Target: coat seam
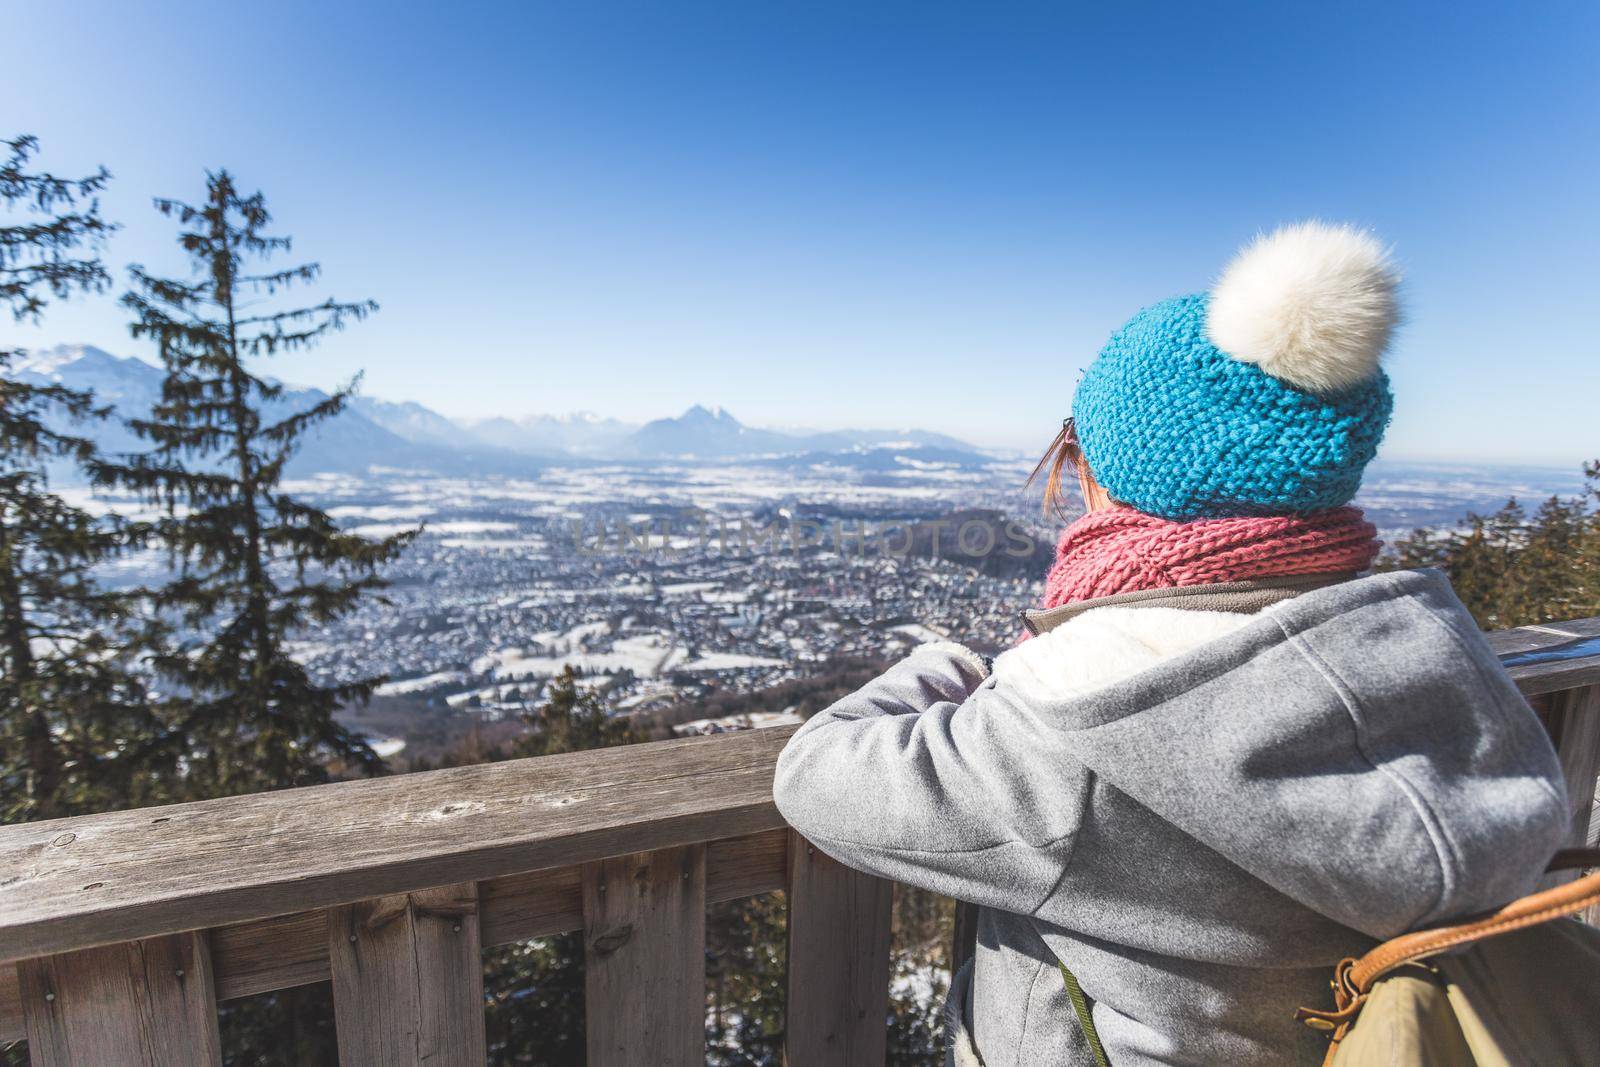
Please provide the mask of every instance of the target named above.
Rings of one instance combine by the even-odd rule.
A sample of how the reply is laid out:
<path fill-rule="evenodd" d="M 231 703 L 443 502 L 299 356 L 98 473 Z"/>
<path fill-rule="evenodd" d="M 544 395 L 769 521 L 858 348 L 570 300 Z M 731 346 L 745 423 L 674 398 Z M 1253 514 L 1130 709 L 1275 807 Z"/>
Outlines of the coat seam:
<path fill-rule="evenodd" d="M 1074 830 L 1050 843 L 1057 844 L 1070 838 L 1074 841 L 1061 861 L 1061 872 L 1039 900 L 1026 915 L 1031 919 L 1037 918 L 1039 910 L 1054 897 L 1070 871 L 1076 856 L 1076 838 L 1084 824 L 1090 797 L 1099 773 L 1084 765 L 1084 782 L 1077 800 L 1077 811 Z"/>
<path fill-rule="evenodd" d="M 1414 920 L 1411 925 L 1440 910 L 1455 881 L 1447 855 L 1453 851 L 1436 825 L 1437 817 L 1422 799 L 1413 783 L 1393 767 L 1375 760 L 1368 748 L 1364 722 L 1364 711 L 1347 682 L 1297 631 L 1292 630 L 1280 617 L 1275 619 L 1290 645 L 1327 681 L 1351 722 L 1356 750 L 1371 768 L 1393 782 L 1412 808 L 1428 839 L 1440 874 L 1440 886 L 1433 904 Z"/>
<path fill-rule="evenodd" d="M 1036 971 L 1028 986 L 1028 990 L 1023 1002 L 1023 1016 L 1017 1040 L 1012 1053 L 1011 1059 L 1013 1063 L 1020 1063 L 1022 1051 L 1025 1046 L 1029 1024 L 1032 1017 L 1032 998 L 1040 976 L 1046 968 L 1046 962 L 1042 960 L 1038 962 Z"/>
<path fill-rule="evenodd" d="M 1075 829 L 1051 839 L 1036 843 L 1016 838 L 985 845 L 962 849 L 915 849 L 863 840 L 857 840 L 824 834 L 802 831 L 802 835 L 815 842 L 869 849 L 895 855 L 947 856 L 970 855 L 1018 846 L 1030 849 L 1046 850 L 1075 837 L 1079 829 Z"/>

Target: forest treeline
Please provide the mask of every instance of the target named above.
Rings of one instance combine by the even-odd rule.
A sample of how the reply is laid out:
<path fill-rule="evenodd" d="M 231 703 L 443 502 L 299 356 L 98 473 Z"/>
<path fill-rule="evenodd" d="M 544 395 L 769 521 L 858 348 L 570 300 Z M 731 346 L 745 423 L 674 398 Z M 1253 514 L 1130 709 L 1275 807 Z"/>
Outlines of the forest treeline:
<path fill-rule="evenodd" d="M 305 411 L 283 411 L 280 386 L 255 371 L 270 356 L 306 348 L 377 311 L 376 303 L 292 298 L 319 279 L 317 264 L 278 265 L 291 240 L 274 232 L 263 194 L 243 191 L 226 169 L 208 173 L 195 201 L 154 199 L 191 268 L 185 277 L 162 277 L 135 265 L 115 280 L 99 257 L 118 227 L 100 212 L 109 172 L 62 178 L 36 165 L 37 140 L 24 135 L 0 142 L 0 306 L 17 322 L 42 323 L 57 302 L 118 288 L 131 335 L 165 370 L 160 400 L 150 412 L 114 414 L 87 392 L 24 380 L 15 370 L 22 351 L 0 347 L 0 823 L 289 787 L 409 768 L 391 768 L 334 713 L 368 700 L 381 677 L 330 685 L 310 675 L 289 651 L 304 627 L 337 619 L 384 590 L 384 566 L 403 552 L 416 531 L 373 540 L 343 531 L 326 512 L 284 490 L 282 472 L 307 432 L 345 408 L 354 381 Z M 1419 530 L 1392 546 L 1385 567 L 1441 566 L 1482 626 L 1502 627 L 1600 614 L 1600 461 L 1586 466 L 1583 493 L 1548 499 L 1529 512 L 1518 501 L 1444 531 Z M 443 763 L 479 762 L 619 745 L 666 736 L 677 721 L 760 710 L 813 712 L 873 676 L 880 664 L 852 660 L 756 694 L 725 693 L 638 719 L 618 717 L 570 670 L 552 681 L 516 740 L 493 747 L 472 742 L 446 754 Z M 782 893 L 716 906 L 707 922 L 708 1060 L 729 1067 L 782 1062 L 784 915 Z M 583 1062 L 582 943 L 574 934 L 487 951 L 486 1008 L 493 1063 L 565 1065 Z M 938 1063 L 938 992 L 950 939 L 951 902 L 905 889 L 896 894 L 891 1064 Z M 244 1065 L 335 1063 L 330 994 L 325 983 L 225 1006 L 226 1063 Z M 51 476 L 66 468 L 144 505 L 134 517 L 89 510 L 54 489 Z M 108 564 L 131 552 L 160 552 L 164 578 L 136 587 L 112 587 L 102 580 Z M 146 448 L 130 454 L 102 455 L 88 431 L 96 421 L 123 416 Z M 26 1062 L 17 1048 L 0 1061 Z"/>
<path fill-rule="evenodd" d="M 1453 530 L 1418 530 L 1397 542 L 1383 564 L 1391 568 L 1438 567 L 1446 572 L 1456 593 L 1485 630 L 1600 616 L 1600 459 L 1583 464 L 1584 488 L 1570 497 L 1552 496 L 1530 511 L 1514 498 L 1489 515 L 1469 514 Z"/>

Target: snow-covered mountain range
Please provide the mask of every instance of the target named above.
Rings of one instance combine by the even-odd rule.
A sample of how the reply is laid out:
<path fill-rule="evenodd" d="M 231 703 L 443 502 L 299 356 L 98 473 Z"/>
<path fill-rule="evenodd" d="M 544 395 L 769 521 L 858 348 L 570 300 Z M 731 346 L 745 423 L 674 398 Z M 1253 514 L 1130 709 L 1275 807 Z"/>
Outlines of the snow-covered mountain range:
<path fill-rule="evenodd" d="M 783 432 L 746 426 L 724 410 L 696 405 L 681 415 L 637 425 L 587 413 L 457 421 L 412 401 L 396 402 L 358 395 L 341 415 L 315 428 L 290 468 L 297 476 L 317 472 L 359 473 L 376 468 L 425 470 L 445 474 L 526 474 L 552 462 L 698 460 L 826 461 L 876 470 L 900 455 L 909 460 L 978 465 L 991 459 L 972 446 L 948 436 L 921 430 L 849 430 L 822 432 Z M 120 420 L 145 414 L 161 392 L 162 369 L 138 358 L 118 357 L 89 345 L 64 345 L 27 352 L 12 364 L 9 373 L 22 380 L 92 391 L 98 403 L 112 406 L 115 416 L 85 428 L 109 454 L 138 451 L 146 447 Z M 289 387 L 278 402 L 283 414 L 310 407 L 327 395 L 318 389 Z"/>
<path fill-rule="evenodd" d="M 518 418 L 496 417 L 465 422 L 462 428 L 476 439 L 486 444 L 516 452 L 540 455 L 606 456 L 624 449 L 629 437 L 639 429 L 633 424 L 584 412 L 560 416 L 544 414 Z"/>

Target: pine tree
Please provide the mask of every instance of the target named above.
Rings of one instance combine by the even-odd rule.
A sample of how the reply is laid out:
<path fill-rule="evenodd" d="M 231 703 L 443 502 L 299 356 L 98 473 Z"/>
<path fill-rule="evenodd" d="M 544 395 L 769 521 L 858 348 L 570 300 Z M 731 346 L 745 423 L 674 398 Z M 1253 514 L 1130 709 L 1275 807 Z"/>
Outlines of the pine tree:
<path fill-rule="evenodd" d="M 1600 610 L 1600 477 L 1600 461 L 1584 465 L 1585 490 L 1570 498 L 1550 497 L 1531 516 L 1514 497 L 1490 515 L 1469 514 L 1453 531 L 1418 530 L 1398 542 L 1386 566 L 1440 568 L 1446 572 L 1454 589 L 1481 627 L 1492 629 L 1595 616 Z"/>
<path fill-rule="evenodd" d="M 536 709 L 520 715 L 529 732 L 498 754 L 499 758 L 523 758 L 606 748 L 649 740 L 637 732 L 626 717 L 608 716 L 604 702 L 594 689 L 583 687 L 577 671 L 569 664 L 549 682 L 545 702 Z"/>
<path fill-rule="evenodd" d="M 321 782 L 340 770 L 381 771 L 383 764 L 367 744 L 334 719 L 341 705 L 365 702 L 382 677 L 319 685 L 291 655 L 287 642 L 309 625 L 326 623 L 353 611 L 360 599 L 386 585 L 378 571 L 410 542 L 409 533 L 374 541 L 340 531 L 327 513 L 282 490 L 283 469 L 309 430 L 343 410 L 354 384 L 301 411 L 284 411 L 283 387 L 250 371 L 248 360 L 303 349 L 377 309 L 372 302 L 343 303 L 330 299 L 306 307 L 280 308 L 274 297 L 319 275 L 316 263 L 251 273 L 247 265 L 289 250 L 289 238 L 266 234 L 270 219 L 262 194 L 241 195 L 227 171 L 208 174 L 207 199 L 199 206 L 158 198 L 155 208 L 180 226 L 179 242 L 194 266 L 189 279 L 157 278 L 136 265 L 123 304 L 133 313 L 132 335 L 155 341 L 166 372 L 161 397 L 148 417 L 130 423 L 154 447 L 108 480 L 134 489 L 166 509 L 156 528 L 176 576 L 155 597 L 156 610 L 173 624 L 178 639 L 153 657 L 156 670 L 172 691 L 188 741 L 187 779 L 192 795 L 222 795 Z"/>
<path fill-rule="evenodd" d="M 90 439 L 71 430 L 106 414 L 87 392 L 22 380 L 12 372 L 21 351 L 0 350 L 0 822 L 39 819 L 146 802 L 158 793 L 163 775 L 172 771 L 165 732 L 151 715 L 119 636 L 129 602 L 97 585 L 93 568 L 128 545 L 129 531 L 113 519 L 99 520 L 50 491 L 50 465 L 71 464 L 98 474 L 105 466 Z M 0 227 L 0 302 L 17 321 L 38 321 L 50 299 L 103 290 L 110 280 L 99 258 L 90 254 L 114 228 L 100 216 L 97 196 L 110 177 L 104 169 L 84 179 L 66 179 L 28 169 L 38 141 L 24 136 L 3 142 L 8 156 L 0 168 L 0 203 L 24 216 L 18 225 Z"/>
<path fill-rule="evenodd" d="M 1592 617 L 1600 614 L 1600 459 L 1584 464 L 1585 488 L 1583 500 L 1587 513 L 1583 521 L 1577 550 L 1574 554 L 1573 567 L 1577 577 L 1572 594 L 1574 608 L 1572 617 Z"/>

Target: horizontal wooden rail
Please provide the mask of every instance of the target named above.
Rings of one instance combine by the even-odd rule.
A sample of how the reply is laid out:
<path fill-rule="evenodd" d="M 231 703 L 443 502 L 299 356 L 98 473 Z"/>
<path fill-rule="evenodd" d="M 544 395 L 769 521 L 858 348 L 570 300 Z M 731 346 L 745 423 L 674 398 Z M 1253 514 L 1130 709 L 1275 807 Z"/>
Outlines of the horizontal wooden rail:
<path fill-rule="evenodd" d="M 333 979 L 347 1062 L 381 1062 L 401 1054 L 354 1022 L 382 1008 L 436 1020 L 404 1035 L 407 1057 L 426 1060 L 430 1042 L 448 1041 L 472 994 L 459 985 L 453 1003 L 401 1000 L 360 977 L 374 966 L 398 981 L 442 967 L 462 968 L 479 948 L 583 929 L 591 954 L 617 952 L 618 966 L 634 966 L 614 931 L 634 926 L 628 915 L 650 917 L 783 888 L 801 894 L 797 923 L 858 924 L 870 953 L 802 958 L 791 976 L 791 1018 L 827 1032 L 795 1034 L 791 1049 L 849 1049 L 882 1060 L 861 1009 L 883 984 L 876 939 L 887 936 L 887 888 L 831 866 L 787 831 L 771 799 L 775 761 L 792 730 L 783 727 L 0 828 L 0 1043 L 24 1036 L 23 995 L 57 979 L 47 967 L 92 966 L 88 977 L 67 976 L 82 989 L 104 981 L 128 982 L 129 969 L 188 953 L 211 985 L 198 1000 L 193 981 L 150 990 L 177 1018 L 204 1021 L 208 1004 Z M 1573 797 L 1575 840 L 1588 828 L 1600 759 L 1600 618 L 1498 632 L 1488 637 L 1556 740 Z M 30 1026 L 64 1042 L 116 1039 L 117 1031 L 90 1027 L 57 997 L 47 1019 L 36 1011 Z M 643 1009 L 601 967 L 589 992 L 625 1014 Z M 604 897 L 604 888 L 630 870 L 644 895 L 630 903 Z M 662 960 L 688 969 L 696 939 L 661 943 Z M 684 1009 L 661 1039 L 686 1043 Z M 657 980 L 669 987 L 685 976 L 663 970 Z M 836 964 L 849 966 L 825 981 L 819 976 Z M 598 1064 L 616 1050 L 590 1048 Z M 684 885 L 661 879 L 677 870 Z"/>
<path fill-rule="evenodd" d="M 1600 684 L 1600 617 L 1580 620 L 1522 627 L 1488 633 L 1486 637 L 1523 693 L 1528 697 Z"/>
<path fill-rule="evenodd" d="M 389 894 L 577 864 L 619 855 L 746 835 L 784 826 L 771 797 L 774 762 L 793 728 L 775 728 L 350 782 L 207 801 L 0 827 L 0 962 L 338 905 Z"/>
<path fill-rule="evenodd" d="M 216 928 L 210 933 L 219 1002 L 273 991 L 331 979 L 327 937 L 327 908 Z M 482 946 L 487 948 L 579 929 L 583 926 L 581 867 L 563 867 L 492 879 L 479 884 L 479 918 Z M 718 903 L 782 889 L 785 885 L 786 832 L 780 829 L 743 837 L 708 842 L 706 902 Z M 0 1018 L 4 1011 L 4 998 L 0 992 Z"/>

